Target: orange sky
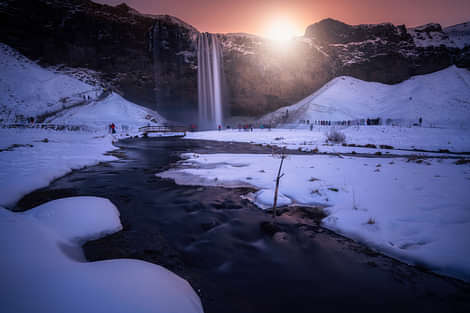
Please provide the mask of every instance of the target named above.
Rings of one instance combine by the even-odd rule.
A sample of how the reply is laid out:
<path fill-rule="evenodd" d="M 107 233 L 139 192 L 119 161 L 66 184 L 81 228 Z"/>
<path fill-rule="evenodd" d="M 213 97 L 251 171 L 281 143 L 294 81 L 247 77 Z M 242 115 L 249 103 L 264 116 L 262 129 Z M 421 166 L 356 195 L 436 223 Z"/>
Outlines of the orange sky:
<path fill-rule="evenodd" d="M 289 20 L 297 35 L 302 34 L 307 26 L 324 18 L 330 17 L 351 24 L 391 22 L 395 24 L 405 24 L 409 27 L 434 22 L 440 23 L 444 26 L 470 21 L 470 0 L 125 0 L 127 4 L 143 13 L 174 15 L 194 26 L 200 31 L 206 31 L 214 33 L 243 32 L 261 35 L 266 35 L 271 23 L 277 19 Z M 96 2 L 115 5 L 120 3 L 124 0 L 96 0 Z"/>

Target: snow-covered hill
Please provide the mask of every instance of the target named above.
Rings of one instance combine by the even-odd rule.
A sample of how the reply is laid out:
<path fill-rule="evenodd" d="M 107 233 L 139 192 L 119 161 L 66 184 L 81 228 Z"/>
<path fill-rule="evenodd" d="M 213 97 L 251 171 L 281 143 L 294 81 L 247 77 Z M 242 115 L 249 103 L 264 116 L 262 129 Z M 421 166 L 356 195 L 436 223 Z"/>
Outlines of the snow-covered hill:
<path fill-rule="evenodd" d="M 59 113 L 47 119 L 46 122 L 55 124 L 66 125 L 86 125 L 98 128 L 107 126 L 108 124 L 113 123 L 119 126 L 124 126 L 136 128 L 152 123 L 160 123 L 166 120 L 156 112 L 127 101 L 118 94 L 113 93 L 103 100 L 98 102 L 91 102 L 85 105 L 72 108 Z"/>
<path fill-rule="evenodd" d="M 27 117 L 35 117 L 42 114 L 55 111 L 72 104 L 83 100 L 84 96 L 94 96 L 102 90 L 82 82 L 72 77 L 66 75 L 62 75 L 45 69 L 36 64 L 8 46 L 0 43 L 0 121 L 7 122 L 15 122 Z"/>
<path fill-rule="evenodd" d="M 72 75 L 66 75 L 55 70 L 43 68 L 34 62 L 28 59 L 7 45 L 0 43 L 0 123 L 12 123 L 23 122 L 30 117 L 34 117 L 36 121 L 43 119 L 47 122 L 58 124 L 67 124 L 104 127 L 112 122 L 118 125 L 137 126 L 142 126 L 150 123 L 163 122 L 164 118 L 156 112 L 127 101 L 115 93 L 111 93 L 102 87 L 85 83 L 84 81 L 93 81 L 84 77 L 80 80 Z"/>
<path fill-rule="evenodd" d="M 282 108 L 263 117 L 260 121 L 288 124 L 297 124 L 302 120 L 324 120 L 337 121 L 376 118 L 380 117 L 382 121 L 405 126 L 410 124 L 417 123 L 422 118 L 423 126 L 466 127 L 470 126 L 470 71 L 453 66 L 441 71 L 427 75 L 415 76 L 408 80 L 396 85 L 389 85 L 362 81 L 351 77 L 339 77 L 334 79 L 312 95 L 291 106 Z M 286 110 L 289 114 L 286 119 Z"/>

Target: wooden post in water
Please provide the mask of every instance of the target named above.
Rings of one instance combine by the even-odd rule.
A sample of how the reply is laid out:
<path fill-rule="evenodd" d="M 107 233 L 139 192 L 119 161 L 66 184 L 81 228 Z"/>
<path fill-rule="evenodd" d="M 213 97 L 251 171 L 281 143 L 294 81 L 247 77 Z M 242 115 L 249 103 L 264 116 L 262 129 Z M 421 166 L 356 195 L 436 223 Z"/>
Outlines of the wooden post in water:
<path fill-rule="evenodd" d="M 276 178 L 276 182 L 274 196 L 273 209 L 272 207 L 273 213 L 273 219 L 277 218 L 276 217 L 276 212 L 277 202 L 278 192 L 280 180 L 284 175 L 285 174 L 281 174 L 283 162 L 286 157 L 286 156 L 283 149 L 280 155 L 281 160 L 277 176 Z"/>

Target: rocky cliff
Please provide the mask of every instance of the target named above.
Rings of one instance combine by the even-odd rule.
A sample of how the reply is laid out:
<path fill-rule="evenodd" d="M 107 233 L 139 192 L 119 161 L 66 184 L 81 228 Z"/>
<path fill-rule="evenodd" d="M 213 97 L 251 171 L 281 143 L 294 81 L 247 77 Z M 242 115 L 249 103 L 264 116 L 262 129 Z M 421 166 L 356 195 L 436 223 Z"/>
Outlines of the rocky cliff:
<path fill-rule="evenodd" d="M 197 30 L 174 17 L 168 16 L 149 16 L 140 14 L 124 4 L 114 7 L 99 4 L 86 0 L 8 0 L 0 2 L 0 41 L 12 46 L 28 57 L 39 61 L 44 65 L 52 65 L 63 64 L 67 66 L 88 68 L 98 72 L 102 82 L 120 93 L 127 99 L 154 109 L 171 109 L 175 111 L 188 105 L 195 105 L 197 97 L 197 69 L 194 57 L 194 42 Z"/>
<path fill-rule="evenodd" d="M 1 0 L 0 5 L 0 41 L 12 46 L 27 56 L 48 65 L 63 64 L 67 66 L 88 68 L 96 71 L 103 83 L 119 92 L 127 99 L 160 111 L 170 117 L 182 118 L 187 116 L 184 111 L 194 112 L 197 106 L 197 68 L 196 45 L 198 30 L 174 17 L 141 14 L 124 4 L 114 7 L 94 3 L 88 0 Z M 348 75 L 364 80 L 391 84 L 401 82 L 412 75 L 430 73 L 454 64 L 458 66 L 470 68 L 470 25 L 463 24 L 444 29 L 439 24 L 431 24 L 412 29 L 388 24 L 351 26 L 331 19 L 327 19 L 307 27 L 305 35 L 283 44 L 246 34 L 219 34 L 223 47 L 225 76 L 231 113 L 235 115 L 259 115 L 293 103 L 312 93 L 336 76 Z"/>

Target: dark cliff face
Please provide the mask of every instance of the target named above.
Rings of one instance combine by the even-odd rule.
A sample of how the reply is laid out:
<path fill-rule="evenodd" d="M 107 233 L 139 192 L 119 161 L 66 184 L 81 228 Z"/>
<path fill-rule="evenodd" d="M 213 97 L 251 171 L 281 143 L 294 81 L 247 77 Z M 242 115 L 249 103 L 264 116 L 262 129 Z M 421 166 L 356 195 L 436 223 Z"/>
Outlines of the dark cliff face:
<path fill-rule="evenodd" d="M 309 41 L 298 40 L 289 44 L 281 42 L 277 43 L 254 36 L 234 35 L 222 35 L 222 42 L 224 53 L 224 68 L 228 87 L 230 94 L 229 98 L 233 115 L 260 115 L 283 106 L 289 105 L 316 90 L 335 76 L 335 61 L 321 51 L 312 47 Z"/>
<path fill-rule="evenodd" d="M 144 16 L 123 4 L 116 7 L 97 4 L 87 0 L 23 0 L 21 1 L 5 1 L 0 8 L 0 40 L 17 49 L 28 57 L 39 61 L 45 65 L 64 64 L 71 67 L 85 67 L 99 72 L 102 80 L 131 101 L 164 111 L 168 108 L 192 106 L 196 104 L 197 85 L 195 83 L 197 76 L 194 57 L 194 29 L 171 16 Z"/>
<path fill-rule="evenodd" d="M 63 64 L 73 67 L 83 67 L 98 71 L 101 80 L 131 101 L 158 110 L 167 117 L 188 120 L 187 111 L 194 113 L 197 107 L 197 30 L 174 17 L 143 15 L 123 4 L 115 7 L 97 4 L 87 0 L 3 0 L 0 6 L 0 40 L 31 58 L 50 65 Z M 470 46 L 454 45 L 451 38 L 470 37 L 470 28 L 463 24 L 444 31 L 438 24 L 431 24 L 412 29 L 388 24 L 351 26 L 331 19 L 326 19 L 307 28 L 304 36 L 295 39 L 289 44 L 276 43 L 259 37 L 245 34 L 233 34 L 219 35 L 223 47 L 224 65 L 228 98 L 232 115 L 260 115 L 296 102 L 314 92 L 334 77 L 348 75 L 364 80 L 391 84 L 401 82 L 413 75 L 431 73 L 453 64 L 470 69 Z"/>
<path fill-rule="evenodd" d="M 411 41 L 412 39 L 403 26 L 396 27 L 390 23 L 386 23 L 374 25 L 364 25 L 352 26 L 333 19 L 326 19 L 311 25 L 307 28 L 304 37 L 313 38 L 319 43 L 324 44 L 345 44 L 353 42 L 361 42 L 375 38 L 382 38 L 386 40 L 394 42 L 403 41 Z"/>

